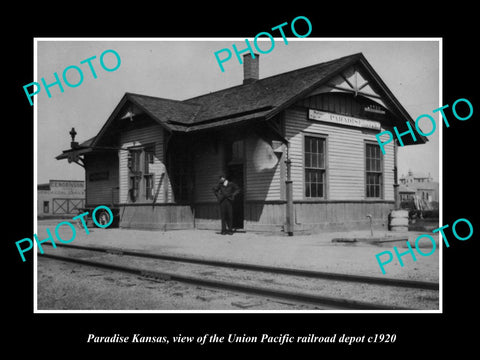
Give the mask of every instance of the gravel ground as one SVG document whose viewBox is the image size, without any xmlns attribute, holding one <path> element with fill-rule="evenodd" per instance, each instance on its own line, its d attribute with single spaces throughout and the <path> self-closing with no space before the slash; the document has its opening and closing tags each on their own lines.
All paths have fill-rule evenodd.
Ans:
<svg viewBox="0 0 480 360">
<path fill-rule="evenodd" d="M 320 310 L 329 308 L 288 303 L 283 301 L 211 289 L 183 284 L 177 282 L 153 280 L 142 277 L 85 266 L 61 262 L 52 259 L 40 258 L 38 268 L 38 295 L 37 310 L 169 310 L 306 310 Z"/>
<path fill-rule="evenodd" d="M 118 265 L 151 271 L 181 275 L 199 277 L 212 280 L 278 290 L 284 290 L 362 302 L 366 302 L 416 309 L 438 309 L 438 291 L 432 290 L 426 290 L 420 291 L 416 289 L 351 282 L 326 280 L 279 274 L 274 274 L 248 270 L 234 269 L 212 266 L 134 257 L 130 256 L 88 251 L 87 250 L 69 249 L 64 247 L 57 249 L 50 248 L 45 252 L 57 255 L 85 259 L 98 262 Z M 224 296 L 224 302 L 235 305 L 236 301 Z M 69 273 L 74 273 L 77 265 L 71 263 Z M 261 302 L 265 309 L 270 310 L 270 304 Z M 162 290 L 165 294 L 172 291 L 168 288 Z M 49 294 L 41 289 L 43 298 Z M 46 273 L 43 262 L 40 268 Z M 230 293 L 222 290 L 217 290 L 218 293 Z M 165 304 L 156 304 L 164 309 Z M 292 310 L 298 307 L 292 305 Z M 52 281 L 48 277 L 46 281 Z M 213 303 L 209 305 L 219 305 Z"/>
<path fill-rule="evenodd" d="M 79 226 L 71 245 L 105 246 L 159 253 L 199 257 L 202 258 L 280 266 L 374 276 L 422 280 L 438 282 L 439 272 L 439 248 L 430 256 L 421 256 L 415 250 L 416 262 L 408 254 L 402 257 L 405 266 L 401 267 L 396 257 L 385 268 L 387 274 L 383 275 L 374 255 L 384 251 L 393 251 L 395 245 L 400 253 L 406 249 L 405 241 L 384 243 L 380 246 L 362 242 L 350 243 L 332 243 L 333 238 L 356 237 L 370 237 L 369 231 L 335 232 L 307 235 L 298 235 L 291 237 L 280 235 L 269 235 L 250 233 L 237 233 L 231 236 L 218 234 L 214 231 L 202 230 L 152 231 L 145 230 L 89 228 L 89 235 Z M 53 234 L 55 226 L 62 220 L 51 221 L 38 224 L 37 234 L 41 240 L 47 237 L 46 230 L 47 226 Z M 414 241 L 422 233 L 414 232 L 403 234 L 383 232 L 375 232 L 374 236 L 405 236 L 414 247 Z M 66 225 L 59 229 L 59 235 L 68 240 L 71 236 L 71 231 Z M 421 248 L 426 254 L 431 248 Z M 438 245 L 438 233 L 434 237 Z"/>
<path fill-rule="evenodd" d="M 119 248 L 227 261 L 240 262 L 352 274 L 439 282 L 439 248 L 430 256 L 422 256 L 415 251 L 416 261 L 409 254 L 402 257 L 405 266 L 401 267 L 396 257 L 392 262 L 385 266 L 386 275 L 382 275 L 375 255 L 383 251 L 393 251 L 395 245 L 399 252 L 407 251 L 405 241 L 384 243 L 380 246 L 364 242 L 348 243 L 334 243 L 331 239 L 338 238 L 369 237 L 371 232 L 337 232 L 295 236 L 269 235 L 250 233 L 237 233 L 231 236 L 223 236 L 214 231 L 200 230 L 157 231 L 89 228 L 88 236 L 80 225 L 76 231 L 76 236 L 71 245 L 105 246 Z M 184 291 L 168 291 L 168 298 L 160 300 L 150 292 L 158 292 L 145 286 L 128 284 L 129 275 L 110 274 L 115 281 L 102 281 L 94 286 L 85 281 L 100 278 L 95 276 L 80 277 L 78 281 L 67 280 L 77 274 L 71 272 L 67 274 L 63 273 L 50 261 L 38 260 L 38 303 L 38 307 L 64 309 L 65 307 L 80 308 L 88 304 L 88 300 L 61 301 L 62 297 L 68 299 L 68 293 L 88 294 L 96 299 L 94 307 L 102 307 L 102 294 L 107 297 L 113 291 L 119 291 L 115 309 L 158 309 L 161 304 L 176 304 L 176 309 L 215 309 L 242 308 L 231 304 L 234 300 L 214 296 L 209 302 L 195 301 L 179 301 L 180 296 L 172 296 L 173 293 L 184 293 Z M 38 223 L 37 233 L 40 240 L 47 237 L 45 229 L 49 228 L 52 233 L 60 220 L 52 220 Z M 423 233 L 411 232 L 404 234 L 381 232 L 375 232 L 374 236 L 405 236 L 413 246 L 416 238 Z M 65 239 L 71 239 L 72 232 L 66 225 L 59 228 L 59 235 Z M 431 296 L 418 289 L 418 297 L 430 302 Z M 424 253 L 430 252 L 431 244 L 422 244 Z M 61 295 L 57 289 L 65 289 L 66 296 Z M 268 303 L 269 308 L 275 309 L 277 304 Z M 255 309 L 255 305 L 244 305 L 249 309 Z M 53 254 L 61 249 L 48 249 Z M 195 291 L 192 295 L 195 299 L 200 291 Z M 112 286 L 105 288 L 106 284 L 115 285 L 112 291 Z M 72 269 L 72 265 L 63 265 L 68 269 Z M 265 308 L 264 304 L 258 304 L 258 308 Z M 167 282 L 161 286 L 173 286 Z M 438 236 L 434 235 L 436 242 L 438 246 Z M 238 302 L 250 303 L 245 299 Z M 96 269 L 88 271 L 100 272 Z M 121 301 L 123 295 L 125 300 Z"/>
</svg>

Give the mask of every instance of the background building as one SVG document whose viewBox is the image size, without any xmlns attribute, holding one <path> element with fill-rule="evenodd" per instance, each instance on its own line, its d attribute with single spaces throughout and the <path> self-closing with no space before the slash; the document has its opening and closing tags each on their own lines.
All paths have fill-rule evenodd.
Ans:
<svg viewBox="0 0 480 360">
<path fill-rule="evenodd" d="M 51 180 L 46 184 L 38 184 L 37 189 L 37 217 L 40 218 L 69 217 L 72 215 L 77 215 L 80 208 L 83 208 L 85 199 L 85 192 L 84 181 L 70 180 Z"/>
<path fill-rule="evenodd" d="M 406 175 L 402 175 L 399 180 L 400 184 L 400 201 L 405 202 L 415 202 L 415 207 L 420 210 L 438 208 L 439 196 L 439 183 L 435 181 L 431 175 L 417 172 L 413 173 L 410 169 Z"/>
</svg>

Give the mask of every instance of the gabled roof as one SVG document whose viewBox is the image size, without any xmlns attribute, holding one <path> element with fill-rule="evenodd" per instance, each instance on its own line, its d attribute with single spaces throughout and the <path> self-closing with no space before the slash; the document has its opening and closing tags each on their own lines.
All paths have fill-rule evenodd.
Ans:
<svg viewBox="0 0 480 360">
<path fill-rule="evenodd" d="M 147 112 L 156 119 L 162 123 L 177 122 L 184 124 L 188 124 L 192 123 L 201 107 L 200 105 L 188 103 L 176 100 L 154 97 L 130 93 L 126 93 L 128 99 Z"/>
<path fill-rule="evenodd" d="M 100 140 L 110 126 L 123 108 L 129 102 L 135 105 L 140 109 L 165 128 L 170 131 L 185 131 L 187 127 L 171 124 L 169 123 L 175 119 L 188 123 L 195 115 L 199 109 L 199 106 L 190 104 L 186 104 L 181 101 L 136 94 L 126 92 L 116 107 L 91 144 L 93 147 L 97 146 Z"/>
<path fill-rule="evenodd" d="M 321 81 L 326 79 L 335 74 L 340 70 L 352 64 L 364 55 L 359 53 L 353 55 L 287 72 L 258 80 L 251 83 L 236 86 L 215 92 L 195 97 L 184 101 L 185 103 L 198 104 L 202 106 L 201 110 L 194 120 L 195 123 L 206 121 L 211 121 L 217 118 L 221 119 L 239 113 L 249 112 L 258 109 L 270 108 L 272 110 L 279 107 L 302 94 L 309 91 Z"/>
<path fill-rule="evenodd" d="M 235 123 L 255 119 L 269 119 L 277 114 L 348 68 L 354 65 L 363 69 L 370 77 L 370 84 L 382 98 L 390 111 L 396 115 L 398 119 L 402 119 L 397 126 L 399 130 L 406 128 L 405 121 L 409 121 L 414 126 L 414 121 L 388 88 L 377 73 L 373 69 L 361 52 L 348 56 L 257 80 L 253 82 L 194 97 L 181 101 L 130 93 L 126 93 L 98 134 L 92 142 L 91 146 L 95 147 L 126 103 L 130 102 L 136 106 L 169 131 L 188 132 L 229 125 Z M 427 142 L 427 138 L 418 134 L 419 143 Z"/>
</svg>

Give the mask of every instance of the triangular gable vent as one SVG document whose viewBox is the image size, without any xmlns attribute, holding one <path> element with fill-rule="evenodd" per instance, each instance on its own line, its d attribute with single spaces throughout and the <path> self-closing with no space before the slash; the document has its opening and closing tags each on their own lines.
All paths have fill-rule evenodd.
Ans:
<svg viewBox="0 0 480 360">
<path fill-rule="evenodd" d="M 324 85 L 320 87 L 308 95 L 312 95 L 329 92 L 344 92 L 351 93 L 355 96 L 360 95 L 364 96 L 376 102 L 386 108 L 388 108 L 379 94 L 372 88 L 369 80 L 367 80 L 367 76 L 362 75 L 361 71 L 355 66 L 352 66 L 334 77 Z"/>
</svg>

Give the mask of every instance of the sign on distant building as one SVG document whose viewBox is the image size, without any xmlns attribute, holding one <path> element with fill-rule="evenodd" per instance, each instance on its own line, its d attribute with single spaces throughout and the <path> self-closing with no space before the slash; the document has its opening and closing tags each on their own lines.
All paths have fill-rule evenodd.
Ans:
<svg viewBox="0 0 480 360">
<path fill-rule="evenodd" d="M 51 217 L 62 217 L 76 214 L 84 207 L 85 199 L 85 185 L 84 181 L 72 180 L 50 180 L 48 184 L 39 184 L 37 187 L 37 214 L 38 218 Z"/>
<path fill-rule="evenodd" d="M 56 189 L 60 189 L 64 190 L 72 188 L 79 188 L 81 192 L 83 192 L 84 186 L 84 181 L 64 180 L 50 180 L 49 184 L 51 190 Z"/>
</svg>

